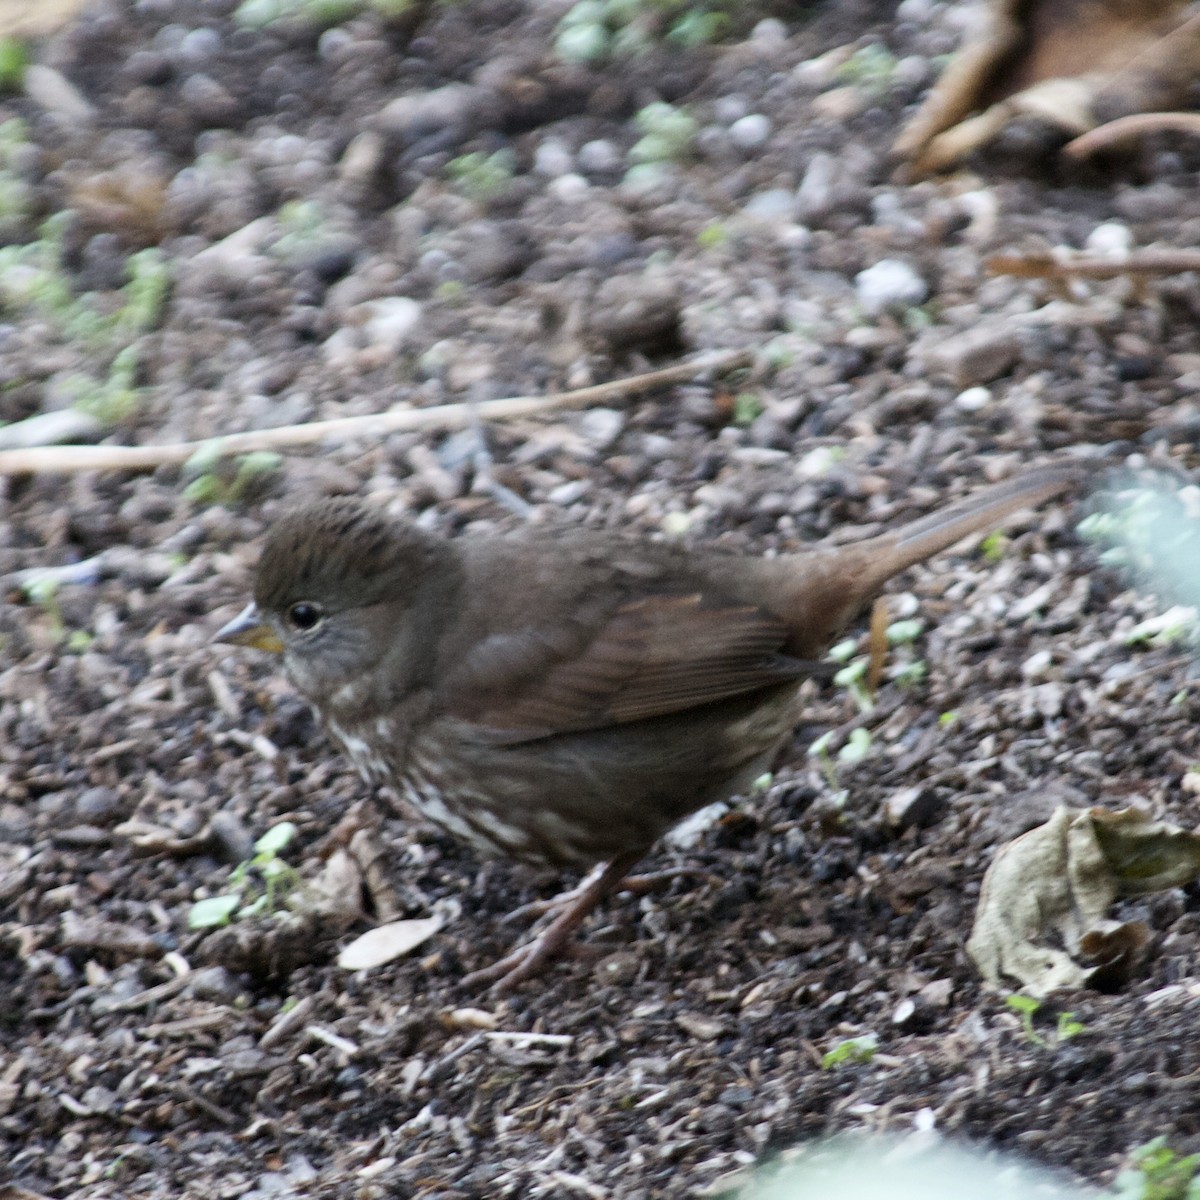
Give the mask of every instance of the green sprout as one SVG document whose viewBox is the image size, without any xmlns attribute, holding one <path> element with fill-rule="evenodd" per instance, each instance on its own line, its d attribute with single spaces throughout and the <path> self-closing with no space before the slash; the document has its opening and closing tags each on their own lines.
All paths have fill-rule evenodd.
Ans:
<svg viewBox="0 0 1200 1200">
<path fill-rule="evenodd" d="M 897 63 L 896 57 L 885 47 L 877 43 L 872 43 L 858 49 L 837 69 L 836 76 L 843 83 L 855 85 L 876 96 L 886 91 L 890 85 Z"/>
<path fill-rule="evenodd" d="M 715 43 L 727 34 L 732 24 L 730 16 L 723 12 L 690 5 L 671 25 L 666 35 L 667 40 L 687 48 L 694 48 Z"/>
<path fill-rule="evenodd" d="M 282 822 L 266 831 L 254 844 L 254 856 L 238 864 L 231 873 L 227 892 L 195 902 L 189 911 L 188 926 L 194 930 L 227 926 L 235 919 L 247 919 L 264 914 L 272 915 L 278 912 L 299 881 L 298 872 L 279 857 L 295 836 L 297 829 L 291 822 Z"/>
<path fill-rule="evenodd" d="M 837 768 L 829 754 L 829 746 L 833 738 L 833 731 L 831 730 L 816 739 L 809 747 L 807 754 L 816 760 L 817 764 L 823 775 L 828 786 L 832 792 L 837 793 L 839 789 L 839 782 L 837 772 Z"/>
<path fill-rule="evenodd" d="M 1200 1200 L 1200 1180 L 1196 1176 L 1200 1168 L 1200 1154 L 1182 1156 L 1168 1146 L 1165 1136 L 1160 1136 L 1133 1150 L 1130 1155 L 1131 1165 L 1118 1174 L 1111 1194 L 1114 1200 Z"/>
<path fill-rule="evenodd" d="M 878 1049 L 878 1036 L 872 1032 L 861 1036 L 846 1039 L 838 1043 L 822 1056 L 821 1065 L 824 1070 L 833 1070 L 846 1064 L 866 1064 L 872 1061 Z"/>
<path fill-rule="evenodd" d="M 708 4 L 696 0 L 577 0 L 560 20 L 555 37 L 555 51 L 564 61 L 595 65 L 617 58 L 631 58 L 643 53 L 660 40 L 687 48 L 695 48 L 714 43 L 727 34 L 733 24 L 732 15 L 739 11 L 730 0 L 712 0 Z"/>
<path fill-rule="evenodd" d="M 61 642 L 65 634 L 65 624 L 57 596 L 59 584 L 56 579 L 47 576 L 29 580 L 23 585 L 22 590 L 28 600 L 42 608 L 48 619 L 54 643 Z"/>
<path fill-rule="evenodd" d="M 733 413 L 733 423 L 740 427 L 746 427 L 752 424 L 764 410 L 763 402 L 757 392 L 738 392 L 734 400 Z"/>
<path fill-rule="evenodd" d="M 837 753 L 839 762 L 850 765 L 856 764 L 864 760 L 870 751 L 872 743 L 871 735 L 866 729 L 856 728 L 850 734 L 846 742 Z"/>
<path fill-rule="evenodd" d="M 642 135 L 629 151 L 630 160 L 637 165 L 681 161 L 691 154 L 698 127 L 694 118 L 683 109 L 657 100 L 645 106 L 635 115 L 635 123 Z"/>
<path fill-rule="evenodd" d="M 1012 1010 L 1017 1013 L 1021 1021 L 1022 1029 L 1027 1040 L 1032 1043 L 1039 1046 L 1047 1046 L 1047 1041 L 1034 1029 L 1033 1018 L 1041 1007 L 1041 1002 L 1029 996 L 1022 994 L 1014 994 L 1006 997 L 1005 1004 Z"/>
<path fill-rule="evenodd" d="M 116 426 L 130 419 L 139 410 L 144 390 L 135 385 L 138 363 L 138 351 L 136 345 L 130 344 L 115 355 L 105 380 L 97 380 L 85 374 L 76 374 L 66 381 L 66 387 L 74 396 L 73 405 L 106 426 Z"/>
<path fill-rule="evenodd" d="M 868 662 L 866 656 L 857 656 L 835 674 L 832 681 L 836 687 L 846 688 L 862 713 L 868 713 L 874 710 L 874 701 L 866 685 Z"/>
<path fill-rule="evenodd" d="M 1075 1017 L 1074 1013 L 1070 1011 L 1065 1011 L 1058 1014 L 1056 1029 L 1056 1036 L 1059 1041 L 1065 1041 L 1086 1032 L 1086 1025 Z"/>
<path fill-rule="evenodd" d="M 1150 648 L 1168 647 L 1200 641 L 1200 626 L 1196 607 L 1176 605 L 1170 608 L 1164 613 L 1140 622 L 1124 636 L 1126 646 Z"/>
<path fill-rule="evenodd" d="M 1100 562 L 1127 570 L 1137 583 L 1154 592 L 1171 610 L 1160 619 L 1162 627 L 1145 622 L 1132 633 L 1132 644 L 1164 645 L 1182 641 L 1200 641 L 1200 625 L 1195 614 L 1200 605 L 1200 495 L 1194 487 L 1143 486 L 1132 487 L 1116 494 L 1107 509 L 1091 514 L 1078 524 L 1079 535 L 1102 546 Z"/>
<path fill-rule="evenodd" d="M 909 645 L 916 641 L 922 632 L 924 627 L 922 621 L 918 619 L 906 619 L 891 623 L 886 630 L 886 635 L 889 645 L 894 646 Z"/>
<path fill-rule="evenodd" d="M 29 48 L 23 40 L 10 36 L 0 37 L 0 90 L 9 93 L 18 91 L 23 84 L 25 71 L 29 61 Z"/>
<path fill-rule="evenodd" d="M 76 296 L 63 266 L 64 214 L 57 214 L 42 224 L 36 242 L 0 247 L 0 307 L 17 313 L 31 313 L 45 319 L 67 340 L 85 343 L 93 359 L 109 363 L 102 377 L 83 372 L 67 377 L 62 383 L 75 405 L 106 426 L 118 425 L 133 416 L 140 407 L 143 391 L 136 383 L 140 358 L 135 338 L 159 324 L 170 285 L 170 271 L 160 251 L 151 248 L 131 255 L 126 264 L 128 279 L 116 295 L 117 302 L 89 293 Z M 5 227 L 4 209 L 6 137 L 11 121 L 0 127 L 0 231 Z"/>
<path fill-rule="evenodd" d="M 261 29 L 282 21 L 291 21 L 321 29 L 336 26 L 364 12 L 374 12 L 385 20 L 394 20 L 407 14 L 417 0 L 243 0 L 232 15 L 237 24 L 250 29 Z"/>
<path fill-rule="evenodd" d="M 445 168 L 447 174 L 464 196 L 481 204 L 489 203 L 504 193 L 513 179 L 515 171 L 515 161 L 511 150 L 503 148 L 490 154 L 479 152 L 468 153 L 451 160 Z"/>
<path fill-rule="evenodd" d="M 728 244 L 730 237 L 729 232 L 725 225 L 718 221 L 712 221 L 705 225 L 696 236 L 696 241 L 699 248 L 706 250 L 721 248 Z"/>
<path fill-rule="evenodd" d="M 320 204 L 311 200 L 293 200 L 283 203 L 274 216 L 280 233 L 269 249 L 273 256 L 286 261 L 292 260 L 306 251 L 317 241 L 327 228 L 327 218 Z"/>
<path fill-rule="evenodd" d="M 282 470 L 284 460 L 280 454 L 268 451 L 251 452 L 231 459 L 223 456 L 220 440 L 215 439 L 198 449 L 184 465 L 182 474 L 190 480 L 184 489 L 184 496 L 195 503 L 205 505 L 221 505 L 232 508 L 251 502 L 263 494 Z"/>
<path fill-rule="evenodd" d="M 1009 539 L 1002 531 L 995 531 L 981 540 L 980 547 L 985 562 L 992 564 L 998 563 L 1003 557 L 1009 545 Z"/>
<path fill-rule="evenodd" d="M 70 653 L 83 653 L 94 643 L 94 635 L 84 630 L 67 630 L 66 624 L 58 598 L 60 580 L 50 575 L 43 575 L 29 580 L 22 585 L 22 590 L 29 601 L 41 607 L 48 620 L 52 642 L 57 645 L 62 644 Z"/>
<path fill-rule="evenodd" d="M 1034 1017 L 1042 1008 L 1041 1002 L 1030 996 L 1018 993 L 1007 996 L 1005 1001 L 1006 1005 L 1019 1016 L 1025 1038 L 1031 1043 L 1040 1047 L 1047 1047 L 1050 1043 L 1034 1028 Z M 1086 1032 L 1086 1026 L 1076 1018 L 1073 1012 L 1066 1011 L 1058 1013 L 1056 1021 L 1055 1044 L 1060 1043 Z"/>
</svg>

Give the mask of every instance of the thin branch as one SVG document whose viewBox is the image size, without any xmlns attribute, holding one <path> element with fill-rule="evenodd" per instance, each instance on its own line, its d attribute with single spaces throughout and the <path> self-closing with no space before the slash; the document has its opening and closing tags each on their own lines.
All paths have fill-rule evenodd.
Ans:
<svg viewBox="0 0 1200 1200">
<path fill-rule="evenodd" d="M 1073 139 L 1064 146 L 1062 153 L 1078 161 L 1098 152 L 1122 147 L 1129 142 L 1160 132 L 1180 132 L 1200 135 L 1200 113 L 1190 112 L 1136 113 L 1112 120 Z"/>
<path fill-rule="evenodd" d="M 506 420 L 578 409 L 640 395 L 692 379 L 706 373 L 724 373 L 752 364 L 754 356 L 751 351 L 723 351 L 641 375 L 541 397 L 519 396 L 475 403 L 457 403 L 424 408 L 398 406 L 382 413 L 342 418 L 226 435 L 206 440 L 142 446 L 71 445 L 0 451 L 0 475 L 10 475 L 118 470 L 147 472 L 162 465 L 184 463 L 200 450 L 216 446 L 224 456 L 310 445 L 326 441 L 342 442 L 358 436 L 432 429 L 454 430 L 466 427 L 476 420 Z"/>
<path fill-rule="evenodd" d="M 1075 277 L 1101 280 L 1131 276 L 1168 275 L 1200 270 L 1200 251 L 1167 247 L 1136 250 L 1117 258 L 1083 253 L 1040 252 L 1025 254 L 1002 254 L 989 257 L 984 265 L 990 274 L 1033 278 L 1056 279 Z"/>
</svg>

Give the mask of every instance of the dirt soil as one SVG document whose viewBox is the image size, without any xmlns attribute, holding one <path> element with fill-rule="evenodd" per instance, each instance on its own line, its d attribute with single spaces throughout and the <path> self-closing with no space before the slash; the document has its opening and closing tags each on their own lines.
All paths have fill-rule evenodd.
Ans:
<svg viewBox="0 0 1200 1200">
<path fill-rule="evenodd" d="M 875 529 L 1034 462 L 1093 446 L 1098 463 L 1195 471 L 1200 361 L 1194 277 L 1098 283 L 1061 296 L 1037 280 L 986 277 L 987 254 L 1119 240 L 1193 247 L 1200 239 L 1196 150 L 1170 137 L 1068 178 L 1020 131 L 968 175 L 911 185 L 896 181 L 888 145 L 963 35 L 963 8 L 930 0 L 793 6 L 747 23 L 719 47 L 658 46 L 594 69 L 562 64 L 550 50 L 564 5 L 498 0 L 420 6 L 406 25 L 359 14 L 322 33 L 302 24 L 235 25 L 229 0 L 109 0 L 43 44 L 36 93 L 0 104 L 28 128 L 3 177 L 18 190 L 3 236 L 19 245 L 60 212 L 61 277 L 114 307 L 132 252 L 160 246 L 172 287 L 152 329 L 130 333 L 141 391 L 96 439 L 147 445 L 382 410 L 552 392 L 724 350 L 754 350 L 753 369 L 550 418 L 325 443 L 240 477 L 223 465 L 6 477 L 0 503 L 0 1178 L 51 1197 L 667 1197 L 733 1195 L 748 1166 L 832 1130 L 929 1130 L 1020 1153 L 1105 1186 L 1131 1149 L 1160 1134 L 1182 1153 L 1199 1149 L 1200 892 L 1178 889 L 1124 908 L 1154 932 L 1146 963 L 1117 992 L 1060 995 L 1037 1016 L 1041 1045 L 975 973 L 963 950 L 982 876 L 997 846 L 1069 804 L 1142 805 L 1191 828 L 1199 710 L 1192 658 L 1174 647 L 1130 647 L 1125 634 L 1164 605 L 1104 567 L 1076 529 L 1087 501 L 1055 505 L 1014 525 L 1005 543 L 943 556 L 893 587 L 892 613 L 920 618 L 922 679 L 885 678 L 870 714 L 843 688 L 813 686 L 810 715 L 766 790 L 646 862 L 671 876 L 648 896 L 618 895 L 585 928 L 589 951 L 499 1001 L 459 982 L 506 951 L 529 925 L 505 915 L 569 881 L 477 857 L 448 836 L 371 802 L 365 786 L 264 656 L 209 641 L 246 600 L 263 527 L 291 498 L 331 492 L 371 495 L 446 531 L 556 520 L 777 551 L 853 524 Z M 340 969 L 335 955 L 374 918 L 298 936 L 285 916 L 190 931 L 192 902 L 223 892 L 257 836 L 286 819 L 299 830 L 282 858 L 313 879 L 354 810 L 379 848 L 374 896 L 392 890 L 401 917 L 453 916 L 412 955 L 365 972 Z M 0 420 L 71 411 L 82 377 L 104 381 L 117 345 L 66 320 L 72 302 L 25 295 L 5 263 Z M 685 107 L 697 124 L 690 153 L 633 172 L 638 112 L 654 100 Z M 877 1036 L 875 1058 L 823 1070 L 821 1057 L 848 1037 Z M 861 762 L 840 763 L 836 751 L 859 726 L 872 738 Z M 857 273 L 884 259 L 899 262 L 879 295 Z M 64 567 L 53 595 L 21 586 L 42 567 Z M 1069 1041 L 1054 1036 L 1062 1009 L 1085 1027 Z M 828 768 L 806 751 L 833 729 Z"/>
</svg>

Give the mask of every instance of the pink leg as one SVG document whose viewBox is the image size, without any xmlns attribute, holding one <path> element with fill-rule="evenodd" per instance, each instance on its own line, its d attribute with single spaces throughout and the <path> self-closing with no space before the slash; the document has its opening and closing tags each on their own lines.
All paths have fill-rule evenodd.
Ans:
<svg viewBox="0 0 1200 1200">
<path fill-rule="evenodd" d="M 492 985 L 493 991 L 504 992 L 540 973 L 547 963 L 562 953 L 572 934 L 600 901 L 616 890 L 631 868 L 641 856 L 641 851 L 618 856 L 610 861 L 599 874 L 589 877 L 581 887 L 565 894 L 566 907 L 543 932 L 504 958 L 488 967 L 468 974 L 461 982 L 468 987 Z"/>
</svg>

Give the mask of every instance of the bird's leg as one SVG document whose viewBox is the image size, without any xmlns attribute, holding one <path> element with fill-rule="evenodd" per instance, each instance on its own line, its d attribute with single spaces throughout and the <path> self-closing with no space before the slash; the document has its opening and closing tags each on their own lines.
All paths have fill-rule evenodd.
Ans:
<svg viewBox="0 0 1200 1200">
<path fill-rule="evenodd" d="M 619 855 L 604 865 L 603 869 L 588 876 L 581 885 L 558 899 L 567 905 L 548 927 L 524 945 L 490 966 L 468 974 L 461 982 L 468 987 L 493 985 L 493 991 L 504 992 L 538 974 L 549 961 L 561 954 L 573 933 L 599 902 L 616 890 L 642 854 L 640 850 Z"/>
<path fill-rule="evenodd" d="M 585 893 L 606 869 L 607 864 L 600 863 L 574 887 L 549 898 L 531 901 L 521 905 L 507 913 L 501 920 L 505 924 L 537 919 L 554 912 L 564 909 Z M 645 896 L 662 889 L 679 878 L 699 876 L 715 881 L 716 877 L 695 867 L 682 866 L 636 875 L 626 875 L 610 889 L 610 894 L 618 892 L 641 896 Z"/>
</svg>

